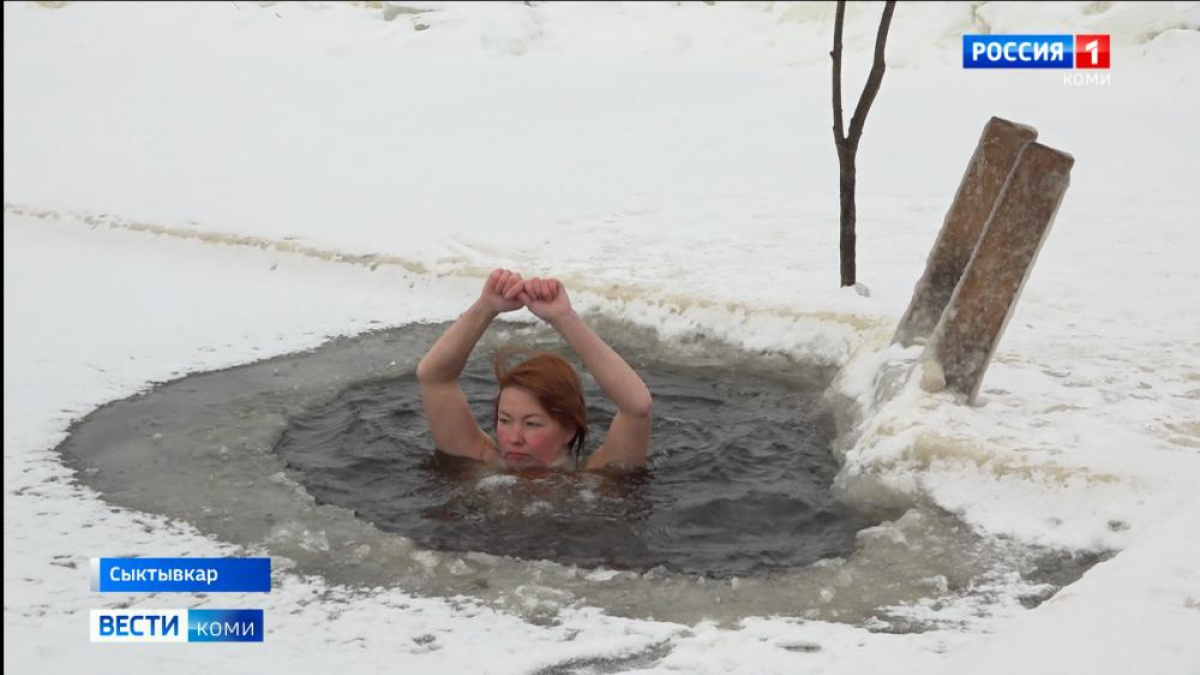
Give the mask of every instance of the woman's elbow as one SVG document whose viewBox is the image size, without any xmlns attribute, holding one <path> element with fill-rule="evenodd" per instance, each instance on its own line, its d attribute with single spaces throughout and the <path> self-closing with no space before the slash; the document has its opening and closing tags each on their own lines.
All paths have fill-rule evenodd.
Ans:
<svg viewBox="0 0 1200 675">
<path fill-rule="evenodd" d="M 433 383 L 437 381 L 436 369 L 429 363 L 428 357 L 421 359 L 416 370 L 416 375 L 419 382 L 425 384 Z"/>
<path fill-rule="evenodd" d="M 651 417 L 653 410 L 653 403 L 652 398 L 647 391 L 645 394 L 634 398 L 628 402 L 626 408 L 621 409 L 621 411 L 631 416 L 641 418 L 647 418 Z"/>
</svg>

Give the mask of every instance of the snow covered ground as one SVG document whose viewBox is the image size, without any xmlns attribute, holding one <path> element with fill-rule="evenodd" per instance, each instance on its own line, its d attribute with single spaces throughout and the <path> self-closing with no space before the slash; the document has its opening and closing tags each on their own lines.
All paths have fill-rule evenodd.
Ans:
<svg viewBox="0 0 1200 675">
<path fill-rule="evenodd" d="M 836 161 L 830 132 L 829 65 L 834 3 L 494 4 L 303 4 L 233 3 L 4 5 L 5 664 L 20 672 L 201 671 L 320 672 L 332 667 L 421 672 L 747 672 L 1200 673 L 1200 278 L 1195 208 L 1200 8 L 1196 3 L 900 3 L 893 23 L 886 75 L 859 153 L 859 275 L 871 296 L 837 288 Z M 666 339 L 696 333 L 845 366 L 835 387 L 860 399 L 867 413 L 838 482 L 861 503 L 930 500 L 988 535 L 1067 550 L 1120 552 L 1037 609 L 1005 607 L 940 631 L 898 636 L 840 624 L 761 617 L 730 628 L 613 618 L 585 606 L 562 612 L 559 626 L 536 626 L 477 604 L 415 597 L 383 589 L 365 595 L 288 573 L 268 596 L 102 596 L 88 592 L 89 557 L 236 555 L 242 552 L 176 521 L 116 508 L 75 483 L 52 450 L 85 413 L 165 380 L 313 347 L 331 336 L 458 315 L 497 266 L 562 277 L 581 306 L 653 327 Z M 1037 127 L 1042 142 L 1075 155 L 1071 187 L 973 408 L 901 382 L 895 396 L 873 400 L 881 375 L 914 354 L 887 346 L 983 125 L 992 114 Z M 258 645 L 91 645 L 85 632 L 90 608 L 196 606 L 264 608 L 268 640 Z M 983 33 L 1111 33 L 1114 63 L 1108 84 L 1069 84 L 1060 72 L 962 70 L 960 35 Z M 853 106 L 867 70 L 880 3 L 853 3 L 848 16 L 844 98 Z"/>
</svg>

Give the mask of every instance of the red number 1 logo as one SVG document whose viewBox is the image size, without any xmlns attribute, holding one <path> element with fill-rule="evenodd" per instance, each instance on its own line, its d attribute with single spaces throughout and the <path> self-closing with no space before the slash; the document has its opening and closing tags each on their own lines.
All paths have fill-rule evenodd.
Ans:
<svg viewBox="0 0 1200 675">
<path fill-rule="evenodd" d="M 1075 69 L 1110 69 L 1110 35 L 1075 35 Z"/>
</svg>

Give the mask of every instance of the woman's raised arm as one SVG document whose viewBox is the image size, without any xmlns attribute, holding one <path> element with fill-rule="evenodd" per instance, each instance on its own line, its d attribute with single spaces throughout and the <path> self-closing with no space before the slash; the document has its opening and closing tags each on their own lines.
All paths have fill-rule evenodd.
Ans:
<svg viewBox="0 0 1200 675">
<path fill-rule="evenodd" d="M 471 352 L 497 314 L 522 308 L 522 302 L 516 298 L 524 285 L 519 274 L 498 268 L 489 275 L 480 297 L 467 310 L 438 340 L 418 365 L 417 374 L 421 389 L 423 406 L 436 446 L 444 453 L 468 457 L 481 461 L 490 461 L 495 455 L 495 444 L 475 420 L 458 381 Z"/>
</svg>

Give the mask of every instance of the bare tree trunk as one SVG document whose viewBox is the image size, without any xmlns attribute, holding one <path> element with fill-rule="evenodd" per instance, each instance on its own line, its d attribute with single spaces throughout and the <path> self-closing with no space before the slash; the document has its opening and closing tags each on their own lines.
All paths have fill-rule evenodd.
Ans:
<svg viewBox="0 0 1200 675">
<path fill-rule="evenodd" d="M 838 151 L 839 165 L 841 287 L 852 286 L 856 284 L 856 215 L 855 196 L 856 174 L 856 155 L 868 112 L 880 88 L 885 67 L 884 55 L 887 36 L 895 5 L 894 0 L 885 3 L 876 39 L 873 65 L 851 121 L 849 135 L 845 133 L 841 100 L 841 57 L 845 7 L 845 0 L 838 0 L 836 12 L 833 49 L 830 53 L 833 61 L 833 101 L 835 145 Z"/>
<path fill-rule="evenodd" d="M 839 247 L 840 251 L 840 275 L 842 287 L 854 286 L 856 282 L 856 203 L 855 198 L 856 172 L 855 155 L 852 150 L 844 150 L 839 147 L 840 227 Z"/>
</svg>

